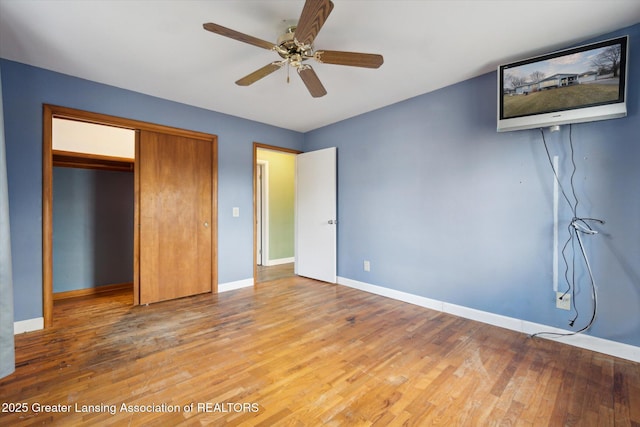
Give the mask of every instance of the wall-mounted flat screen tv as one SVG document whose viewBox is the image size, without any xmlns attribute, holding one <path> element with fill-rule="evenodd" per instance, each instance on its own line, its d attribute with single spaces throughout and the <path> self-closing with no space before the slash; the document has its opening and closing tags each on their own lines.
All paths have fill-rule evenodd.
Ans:
<svg viewBox="0 0 640 427">
<path fill-rule="evenodd" d="M 560 51 L 503 65 L 498 68 L 498 110 L 497 131 L 507 131 L 527 129 L 624 117 L 627 113 L 626 102 L 627 53 L 628 36 L 622 37 Z"/>
</svg>

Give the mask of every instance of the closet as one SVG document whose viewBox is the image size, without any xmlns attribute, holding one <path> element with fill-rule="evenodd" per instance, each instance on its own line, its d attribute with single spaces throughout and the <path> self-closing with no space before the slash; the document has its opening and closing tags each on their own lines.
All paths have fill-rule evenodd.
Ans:
<svg viewBox="0 0 640 427">
<path fill-rule="evenodd" d="M 45 105 L 43 119 L 43 305 L 45 328 L 53 325 L 53 165 L 59 166 L 69 162 L 87 163 L 92 167 L 114 167 L 131 168 L 134 176 L 133 255 L 132 263 L 134 305 L 146 304 L 208 292 L 217 292 L 217 137 L 213 135 L 134 120 L 56 106 Z M 58 119 L 103 125 L 130 131 L 135 135 L 133 162 L 124 160 L 122 156 L 83 153 L 53 149 L 53 119 Z"/>
</svg>

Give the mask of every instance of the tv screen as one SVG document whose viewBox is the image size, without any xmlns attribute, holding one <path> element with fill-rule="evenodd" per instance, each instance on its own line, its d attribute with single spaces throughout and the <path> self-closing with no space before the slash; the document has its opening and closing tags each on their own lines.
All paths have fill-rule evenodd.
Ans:
<svg viewBox="0 0 640 427">
<path fill-rule="evenodd" d="M 498 68 L 498 116 L 497 131 L 505 131 L 527 129 L 615 118 L 626 116 L 627 37 L 627 36 L 556 52 L 503 65 Z"/>
</svg>

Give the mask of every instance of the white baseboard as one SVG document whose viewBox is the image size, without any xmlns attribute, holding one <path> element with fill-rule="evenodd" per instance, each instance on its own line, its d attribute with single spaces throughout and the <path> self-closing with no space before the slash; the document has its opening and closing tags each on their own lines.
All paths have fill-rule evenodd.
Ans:
<svg viewBox="0 0 640 427">
<path fill-rule="evenodd" d="M 38 318 L 28 319 L 27 320 L 19 321 L 14 322 L 14 335 L 32 331 L 44 329 L 44 320 L 43 316 Z"/>
<path fill-rule="evenodd" d="M 235 290 L 247 287 L 254 287 L 254 278 L 249 278 L 251 279 L 246 279 L 222 284 L 218 284 L 218 291 L 219 293 L 228 291 Z"/>
<path fill-rule="evenodd" d="M 292 258 L 283 258 L 279 259 L 267 260 L 265 264 L 267 266 L 272 266 L 286 264 L 295 262 L 295 257 L 290 257 Z"/>
<path fill-rule="evenodd" d="M 438 311 L 512 330 L 530 335 L 537 332 L 570 333 L 569 331 L 536 323 L 457 305 L 404 292 L 362 282 L 338 276 L 338 284 Z M 542 338 L 554 340 L 578 347 L 640 363 L 640 347 L 609 340 L 584 334 L 577 334 L 564 337 L 539 336 Z M 44 318 L 41 317 L 14 322 L 14 334 L 17 334 L 44 329 Z M 218 284 L 218 292 L 224 292 L 254 286 L 254 278 Z"/>
<path fill-rule="evenodd" d="M 431 309 L 515 331 L 530 335 L 539 332 L 570 333 L 573 332 L 545 325 L 483 311 L 411 294 L 338 276 L 338 284 Z M 640 362 L 640 347 L 583 334 L 577 334 L 563 337 L 557 337 L 542 335 L 538 337 L 556 341 L 597 352 L 625 359 L 636 362 Z"/>
</svg>

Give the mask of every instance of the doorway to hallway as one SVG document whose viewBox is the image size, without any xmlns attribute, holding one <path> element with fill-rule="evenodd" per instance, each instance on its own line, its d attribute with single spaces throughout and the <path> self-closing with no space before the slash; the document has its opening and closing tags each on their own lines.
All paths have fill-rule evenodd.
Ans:
<svg viewBox="0 0 640 427">
<path fill-rule="evenodd" d="M 254 143 L 254 277 L 256 283 L 287 277 L 294 276 L 295 255 L 294 250 L 295 225 L 294 221 L 295 185 L 295 159 L 298 151 L 262 144 Z"/>
</svg>

